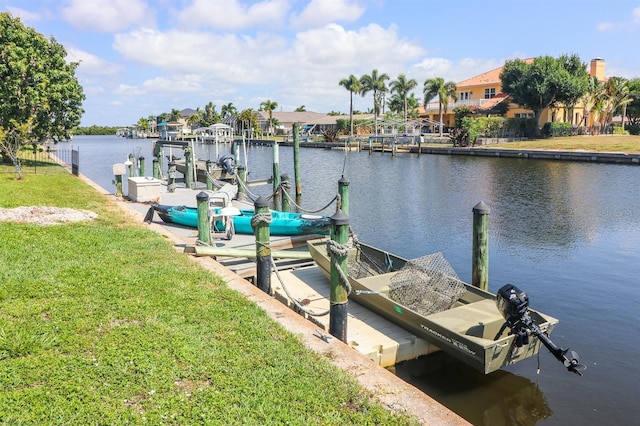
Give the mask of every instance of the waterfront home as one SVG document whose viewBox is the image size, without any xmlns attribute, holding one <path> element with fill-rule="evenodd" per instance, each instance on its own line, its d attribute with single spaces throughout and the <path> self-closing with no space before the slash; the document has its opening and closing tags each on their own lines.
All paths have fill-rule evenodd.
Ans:
<svg viewBox="0 0 640 426">
<path fill-rule="evenodd" d="M 456 89 L 457 101 L 450 100 L 446 109 L 446 113 L 443 112 L 443 122 L 445 127 L 454 127 L 454 108 L 461 106 L 468 106 L 477 109 L 477 114 L 484 115 L 499 115 L 499 111 L 504 111 L 506 103 L 508 107 L 505 117 L 509 118 L 518 117 L 534 117 L 534 113 L 530 110 L 525 109 L 509 101 L 509 96 L 502 92 L 500 76 L 503 66 L 456 83 Z M 589 120 L 585 124 L 585 113 L 583 104 L 579 103 L 573 109 L 573 117 L 569 117 L 564 107 L 548 108 L 542 111 L 538 125 L 542 126 L 545 122 L 562 121 L 571 122 L 575 125 L 592 126 L 594 118 L 592 114 L 587 114 Z M 439 122 L 439 101 L 435 98 L 425 106 L 419 106 L 420 117 Z M 600 58 L 596 58 L 590 61 L 588 74 L 595 77 L 600 81 L 605 81 L 605 60 Z M 533 58 L 523 60 L 528 63 L 533 62 Z"/>
</svg>

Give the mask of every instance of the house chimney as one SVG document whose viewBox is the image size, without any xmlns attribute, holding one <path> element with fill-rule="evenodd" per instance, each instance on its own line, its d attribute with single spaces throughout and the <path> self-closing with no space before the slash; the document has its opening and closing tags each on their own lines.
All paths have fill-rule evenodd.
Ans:
<svg viewBox="0 0 640 426">
<path fill-rule="evenodd" d="M 605 60 L 601 58 L 593 58 L 590 63 L 590 70 L 589 75 L 596 77 L 598 81 L 605 81 Z"/>
</svg>

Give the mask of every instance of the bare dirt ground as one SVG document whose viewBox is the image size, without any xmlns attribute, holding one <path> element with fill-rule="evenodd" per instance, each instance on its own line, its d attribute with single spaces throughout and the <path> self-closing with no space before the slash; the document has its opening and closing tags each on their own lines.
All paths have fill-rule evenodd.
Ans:
<svg viewBox="0 0 640 426">
<path fill-rule="evenodd" d="M 22 206 L 20 207 L 7 209 L 5 208 L 0 208 L 0 222 L 12 222 L 37 224 L 45 226 L 64 224 L 95 219 L 99 216 L 92 211 L 44 206 Z"/>
</svg>

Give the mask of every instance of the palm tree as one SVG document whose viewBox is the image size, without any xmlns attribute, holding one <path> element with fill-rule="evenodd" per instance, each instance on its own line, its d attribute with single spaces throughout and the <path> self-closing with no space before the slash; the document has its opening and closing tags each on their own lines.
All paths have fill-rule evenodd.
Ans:
<svg viewBox="0 0 640 426">
<path fill-rule="evenodd" d="M 350 137 L 353 137 L 353 94 L 360 94 L 362 90 L 362 86 L 360 81 L 355 75 L 351 74 L 348 78 L 342 79 L 339 83 L 339 85 L 345 87 L 350 93 Z"/>
<path fill-rule="evenodd" d="M 306 106 L 304 105 L 302 105 L 298 107 L 293 111 L 296 112 L 306 112 Z"/>
<path fill-rule="evenodd" d="M 238 114 L 238 118 L 243 124 L 243 129 L 246 122 L 247 124 L 247 129 L 254 129 L 256 124 L 259 120 L 259 117 L 256 111 L 251 108 L 249 108 L 242 111 Z"/>
<path fill-rule="evenodd" d="M 406 76 L 404 74 L 400 74 L 396 80 L 392 81 L 390 85 L 391 93 L 398 95 L 403 102 L 404 108 L 404 117 L 405 123 L 407 120 L 407 98 L 410 91 L 414 89 L 417 85 L 417 81 L 415 79 L 411 79 L 407 80 Z"/>
<path fill-rule="evenodd" d="M 173 122 L 177 122 L 179 119 L 183 117 L 180 111 L 176 109 L 172 109 L 169 115 L 169 121 Z"/>
<path fill-rule="evenodd" d="M 205 105 L 204 110 L 202 114 L 202 121 L 203 125 L 208 126 L 216 123 L 220 121 L 220 117 L 216 110 L 216 106 L 213 102 L 209 102 L 209 103 Z"/>
<path fill-rule="evenodd" d="M 385 81 L 389 79 L 389 76 L 385 73 L 378 75 L 378 69 L 373 69 L 371 75 L 364 75 L 359 79 L 362 86 L 361 95 L 364 96 L 369 92 L 373 92 L 374 106 L 373 110 L 374 112 L 374 122 L 375 134 L 377 135 L 378 131 L 377 124 L 377 118 L 380 111 L 382 97 L 387 90 Z"/>
<path fill-rule="evenodd" d="M 424 82 L 424 87 L 423 91 L 424 95 L 424 106 L 426 107 L 431 100 L 438 97 L 439 107 L 440 130 L 439 134 L 441 138 L 443 135 L 443 103 L 444 105 L 444 113 L 446 113 L 449 98 L 452 98 L 454 102 L 457 101 L 456 90 L 456 84 L 452 81 L 445 82 L 443 78 L 437 77 L 436 78 L 428 79 Z"/>
<path fill-rule="evenodd" d="M 237 115 L 238 112 L 236 107 L 231 102 L 227 104 L 226 104 L 221 107 L 221 115 L 224 119 L 227 115 Z"/>
<path fill-rule="evenodd" d="M 278 107 L 278 103 L 269 99 L 267 99 L 267 100 L 260 103 L 260 110 L 265 111 L 268 113 L 269 117 L 269 123 L 268 121 L 269 129 L 269 133 L 271 133 L 271 127 L 273 124 L 273 110 L 274 110 Z"/>
</svg>

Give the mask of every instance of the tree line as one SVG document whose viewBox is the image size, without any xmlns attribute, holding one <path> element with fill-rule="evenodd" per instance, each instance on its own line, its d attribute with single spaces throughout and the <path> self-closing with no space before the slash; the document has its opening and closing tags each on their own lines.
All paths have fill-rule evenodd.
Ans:
<svg viewBox="0 0 640 426">
<path fill-rule="evenodd" d="M 615 76 L 602 81 L 587 73 L 587 65 L 576 55 L 562 55 L 557 58 L 546 56 L 536 57 L 533 61 L 511 60 L 506 62 L 500 75 L 502 92 L 510 96 L 510 102 L 533 111 L 537 124 L 543 110 L 547 109 L 563 111 L 564 116 L 555 118 L 569 123 L 574 127 L 586 126 L 592 117 L 602 130 L 610 126 L 614 116 L 622 116 L 623 123 L 632 134 L 638 134 L 640 129 L 640 78 L 630 79 Z M 401 74 L 394 80 L 390 80 L 389 75 L 373 69 L 371 73 L 358 77 L 352 74 L 348 77 L 339 81 L 339 85 L 350 91 L 350 135 L 353 135 L 353 116 L 356 112 L 353 107 L 353 96 L 373 93 L 373 108 L 368 111 L 374 114 L 374 125 L 377 130 L 377 120 L 380 114 L 397 118 L 417 118 L 420 102 L 413 91 L 418 86 L 418 82 Z M 425 79 L 422 86 L 423 103 L 425 107 L 436 98 L 439 106 L 440 130 L 442 136 L 442 118 L 450 101 L 458 102 L 456 82 L 446 81 L 440 77 Z M 483 115 L 505 116 L 509 107 L 506 103 L 499 108 L 489 111 L 482 111 Z M 574 108 L 579 104 L 584 107 L 584 113 L 580 123 L 574 123 Z M 472 115 L 479 113 L 475 107 L 461 109 L 461 114 Z M 389 113 L 385 113 L 385 107 L 389 108 Z M 462 120 L 455 120 L 459 125 Z"/>
</svg>

